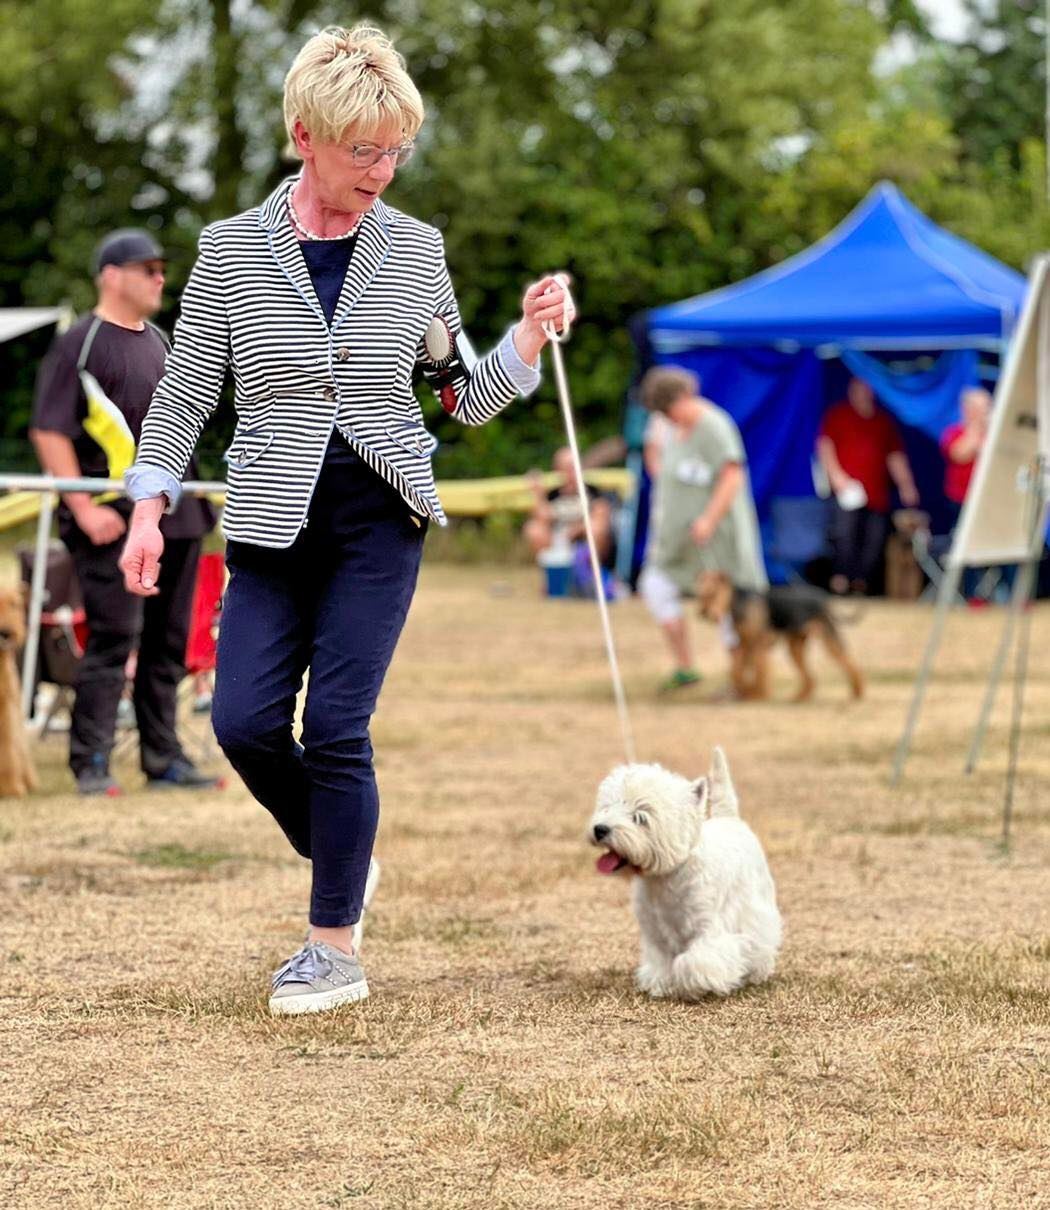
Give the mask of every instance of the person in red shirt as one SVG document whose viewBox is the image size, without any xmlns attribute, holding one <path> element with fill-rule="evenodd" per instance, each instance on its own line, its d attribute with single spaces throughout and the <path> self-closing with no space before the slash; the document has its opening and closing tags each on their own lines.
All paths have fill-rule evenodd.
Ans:
<svg viewBox="0 0 1050 1210">
<path fill-rule="evenodd" d="M 964 391 L 960 398 L 961 420 L 947 427 L 941 435 L 940 448 L 945 461 L 944 493 L 954 508 L 953 531 L 957 524 L 980 451 L 986 439 L 993 397 L 987 391 L 976 386 Z M 964 567 L 962 578 L 962 593 L 972 605 L 984 604 L 985 596 L 979 592 L 989 568 L 979 567 Z M 998 582 L 1002 584 L 1002 592 L 1013 583 L 1014 569 L 1000 568 Z"/>
<path fill-rule="evenodd" d="M 871 385 L 858 378 L 851 378 L 847 390 L 847 399 L 832 406 L 825 415 L 817 442 L 817 452 L 833 493 L 834 507 L 831 533 L 835 564 L 830 583 L 832 592 L 866 592 L 878 565 L 889 530 L 891 488 L 894 484 L 905 507 L 917 507 L 919 497 L 898 427 L 892 417 L 877 405 Z"/>
<path fill-rule="evenodd" d="M 959 508 L 964 501 L 978 456 L 987 435 L 991 406 L 991 396 L 985 389 L 976 387 L 965 390 L 960 398 L 962 420 L 947 427 L 941 435 L 940 446 L 945 461 L 944 493 Z"/>
</svg>

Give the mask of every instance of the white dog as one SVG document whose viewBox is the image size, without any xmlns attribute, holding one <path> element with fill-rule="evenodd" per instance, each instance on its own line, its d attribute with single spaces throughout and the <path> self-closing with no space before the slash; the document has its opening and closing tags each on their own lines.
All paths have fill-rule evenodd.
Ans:
<svg viewBox="0 0 1050 1210">
<path fill-rule="evenodd" d="M 600 784 L 588 839 L 607 850 L 597 861 L 598 870 L 607 875 L 626 868 L 639 875 L 634 888 L 634 907 L 641 931 L 641 961 L 636 975 L 640 988 L 652 996 L 693 1000 L 710 993 L 725 995 L 750 983 L 760 983 L 771 977 L 783 932 L 771 873 L 757 837 L 739 817 L 738 802 L 723 750 L 715 748 L 709 777 L 690 781 L 655 764 L 619 766 Z"/>
</svg>

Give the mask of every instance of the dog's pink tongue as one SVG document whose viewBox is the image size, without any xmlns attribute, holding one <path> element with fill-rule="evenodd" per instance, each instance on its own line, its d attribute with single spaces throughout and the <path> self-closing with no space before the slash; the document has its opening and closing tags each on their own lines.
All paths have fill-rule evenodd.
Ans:
<svg viewBox="0 0 1050 1210">
<path fill-rule="evenodd" d="M 621 859 L 618 855 L 610 851 L 607 851 L 598 858 L 596 865 L 598 872 L 604 874 L 609 874 L 615 872 L 620 865 Z"/>
</svg>

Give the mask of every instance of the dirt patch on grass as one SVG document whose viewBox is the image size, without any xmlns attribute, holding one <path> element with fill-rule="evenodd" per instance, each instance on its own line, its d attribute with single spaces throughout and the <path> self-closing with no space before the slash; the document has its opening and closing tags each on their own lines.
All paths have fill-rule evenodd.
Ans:
<svg viewBox="0 0 1050 1210">
<path fill-rule="evenodd" d="M 156 796 L 140 790 L 133 760 L 117 770 L 132 791 L 124 799 L 80 801 L 71 794 L 61 739 L 37 748 L 49 794 L 0 805 L 0 1081 L 0 1184 L 9 1205 L 86 1207 L 434 1207 L 868 1208 L 1048 1206 L 1050 1047 L 1050 809 L 1050 667 L 1033 657 L 1011 850 L 998 845 L 1009 701 L 1003 693 L 977 774 L 960 772 L 1002 615 L 954 614 L 905 783 L 891 789 L 887 773 L 930 617 L 927 610 L 874 604 L 847 636 L 869 673 L 869 697 L 852 705 L 834 668 L 818 661 L 819 696 L 804 707 L 787 704 L 793 674 L 778 654 L 775 702 L 753 707 L 714 705 L 706 698 L 725 678 L 714 632 L 696 629 L 705 684 L 668 702 L 656 693 L 664 658 L 640 602 L 617 603 L 613 615 L 640 752 L 690 775 L 704 771 L 713 742 L 727 748 L 746 815 L 767 845 L 788 927 L 776 980 L 726 1001 L 689 1005 L 648 1001 L 633 986 L 636 940 L 625 881 L 597 879 L 583 833 L 597 782 L 621 754 L 599 631 L 592 606 L 538 601 L 532 571 L 428 568 L 373 729 L 383 806 L 378 852 L 385 868 L 364 949 L 373 999 L 318 1019 L 276 1021 L 266 1014 L 268 974 L 301 939 L 309 871 L 235 779 L 225 794 Z M 1032 653 L 1050 642 L 1050 612 L 1033 614 Z"/>
</svg>

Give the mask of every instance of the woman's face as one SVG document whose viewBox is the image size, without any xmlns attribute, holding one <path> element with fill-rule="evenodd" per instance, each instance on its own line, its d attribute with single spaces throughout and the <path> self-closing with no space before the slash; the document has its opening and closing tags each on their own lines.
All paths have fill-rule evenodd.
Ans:
<svg viewBox="0 0 1050 1210">
<path fill-rule="evenodd" d="M 962 404 L 963 421 L 970 426 L 979 427 L 985 426 L 988 422 L 991 400 L 987 392 L 983 390 L 970 390 L 963 393 Z"/>
<path fill-rule="evenodd" d="M 340 142 L 326 142 L 315 140 L 297 123 L 296 128 L 297 142 L 305 163 L 311 172 L 318 199 L 324 207 L 347 213 L 366 213 L 394 177 L 395 167 L 393 155 L 385 155 L 369 167 L 363 169 L 354 163 L 353 149 L 355 145 L 369 145 L 384 148 L 395 148 L 405 140 L 400 128 L 388 126 L 365 135 L 349 132 Z"/>
</svg>

